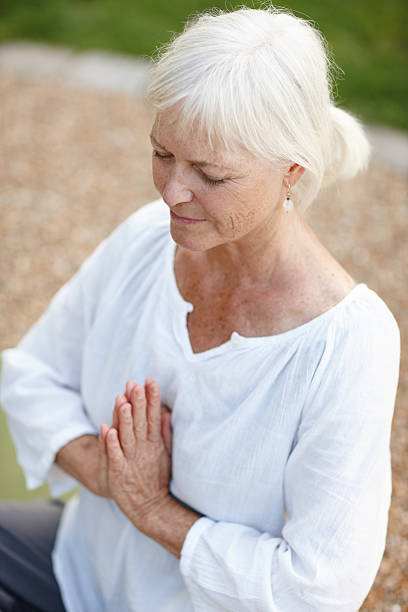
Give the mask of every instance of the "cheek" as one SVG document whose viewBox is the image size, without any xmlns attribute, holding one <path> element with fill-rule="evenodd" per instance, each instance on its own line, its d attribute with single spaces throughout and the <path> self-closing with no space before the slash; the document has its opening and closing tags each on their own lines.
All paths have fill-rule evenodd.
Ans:
<svg viewBox="0 0 408 612">
<path fill-rule="evenodd" d="M 232 211 L 229 215 L 229 226 L 232 236 L 234 237 L 245 233 L 251 229 L 254 223 L 254 220 L 256 216 L 254 211 L 250 210 Z"/>
<path fill-rule="evenodd" d="M 153 182 L 157 190 L 162 194 L 166 180 L 166 171 L 162 164 L 158 163 L 158 162 L 153 156 L 152 163 L 152 174 Z"/>
</svg>

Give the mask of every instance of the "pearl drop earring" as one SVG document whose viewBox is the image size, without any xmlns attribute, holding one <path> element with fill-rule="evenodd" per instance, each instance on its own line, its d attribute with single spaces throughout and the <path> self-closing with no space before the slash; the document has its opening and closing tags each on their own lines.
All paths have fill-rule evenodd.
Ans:
<svg viewBox="0 0 408 612">
<path fill-rule="evenodd" d="M 287 196 L 286 194 L 286 199 L 284 200 L 283 207 L 286 213 L 288 213 L 293 210 L 294 206 L 293 202 L 291 199 L 291 187 L 289 183 L 288 187 Z"/>
</svg>

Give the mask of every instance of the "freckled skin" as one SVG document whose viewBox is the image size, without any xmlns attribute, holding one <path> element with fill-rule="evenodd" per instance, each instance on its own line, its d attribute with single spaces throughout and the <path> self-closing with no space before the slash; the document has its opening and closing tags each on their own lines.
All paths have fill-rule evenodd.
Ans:
<svg viewBox="0 0 408 612">
<path fill-rule="evenodd" d="M 246 213 L 242 211 L 237 211 L 230 214 L 230 218 L 232 234 L 232 239 L 237 238 L 242 234 L 246 227 L 249 227 L 253 225 L 255 215 L 250 211 Z"/>
<path fill-rule="evenodd" d="M 154 184 L 171 211 L 178 217 L 171 217 L 170 230 L 177 247 L 175 261 L 176 280 L 182 296 L 195 306 L 187 321 L 193 351 L 199 352 L 225 342 L 234 330 L 246 336 L 260 336 L 276 334 L 300 325 L 320 314 L 338 302 L 355 286 L 355 282 L 323 246 L 295 209 L 287 214 L 283 208 L 289 184 L 293 187 L 305 171 L 295 163 L 280 170 L 240 149 L 232 152 L 211 149 L 208 143 L 193 133 L 182 140 L 175 117 L 165 110 L 156 120 L 152 130 Z M 187 224 L 180 221 L 180 217 L 199 221 Z"/>
</svg>

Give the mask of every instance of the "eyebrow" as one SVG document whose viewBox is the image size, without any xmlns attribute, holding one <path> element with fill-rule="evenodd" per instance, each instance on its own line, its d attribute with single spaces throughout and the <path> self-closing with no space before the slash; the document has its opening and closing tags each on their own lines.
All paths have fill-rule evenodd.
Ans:
<svg viewBox="0 0 408 612">
<path fill-rule="evenodd" d="M 233 169 L 218 163 L 205 161 L 206 160 L 188 160 L 190 163 L 201 166 L 210 166 L 231 171 L 233 170 Z M 152 134 L 150 134 L 150 138 L 152 142 L 153 145 L 156 146 L 169 153 L 169 151 L 162 145 L 156 140 Z"/>
</svg>

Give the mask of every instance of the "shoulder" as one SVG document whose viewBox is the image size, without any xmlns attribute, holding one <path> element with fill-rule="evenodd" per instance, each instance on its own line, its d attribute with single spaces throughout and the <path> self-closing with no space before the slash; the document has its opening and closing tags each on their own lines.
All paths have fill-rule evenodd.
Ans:
<svg viewBox="0 0 408 612">
<path fill-rule="evenodd" d="M 112 283 L 119 283 L 135 271 L 148 266 L 157 259 L 157 254 L 163 251 L 163 245 L 168 243 L 170 234 L 167 207 L 161 199 L 143 206 L 115 228 L 113 232 L 99 244 L 92 254 L 85 260 L 78 271 L 70 281 L 64 285 L 58 293 L 60 297 L 70 291 L 70 288 L 78 283 L 86 288 L 86 293 L 92 296 L 93 301 L 96 302 L 112 287 Z"/>
<path fill-rule="evenodd" d="M 167 208 L 162 199 L 158 199 L 137 210 L 112 231 L 110 235 L 101 242 L 91 256 L 84 263 L 82 267 L 84 272 L 89 268 L 97 269 L 102 267 L 109 276 L 126 261 L 130 261 L 148 253 L 152 254 L 152 250 L 157 250 L 169 236 L 169 221 Z"/>
<path fill-rule="evenodd" d="M 138 209 L 121 224 L 117 227 L 111 235 L 113 239 L 118 238 L 130 241 L 139 236 L 153 236 L 159 234 L 167 233 L 169 226 L 169 217 L 167 208 L 162 199 L 158 199 L 147 204 Z"/>
<path fill-rule="evenodd" d="M 335 307 L 327 315 L 314 336 L 315 366 L 308 393 L 308 404 L 319 405 L 318 397 L 332 398 L 330 404 L 337 397 L 343 397 L 344 402 L 350 403 L 350 398 L 354 398 L 351 404 L 369 407 L 366 401 L 367 397 L 376 398 L 372 403 L 381 407 L 380 398 L 392 407 L 394 402 L 399 372 L 400 350 L 400 333 L 396 320 L 387 305 L 378 295 L 364 284 L 359 284 Z"/>
<path fill-rule="evenodd" d="M 379 350 L 386 347 L 393 347 L 399 354 L 400 344 L 400 334 L 398 325 L 392 313 L 385 302 L 377 293 L 362 283 L 354 288 L 334 309 L 334 315 L 327 330 L 334 338 L 334 344 L 338 350 L 342 347 L 350 351 L 357 348 L 356 353 L 362 354 L 372 350 Z"/>
<path fill-rule="evenodd" d="M 352 288 L 347 295 L 329 309 L 302 325 L 289 331 L 282 335 L 282 339 L 291 342 L 296 338 L 298 343 L 305 350 L 306 360 L 312 354 L 320 359 L 319 365 L 338 360 L 343 353 L 351 353 L 356 359 L 375 348 L 380 349 L 385 345 L 392 347 L 399 355 L 400 343 L 400 334 L 397 322 L 384 300 L 374 291 L 367 287 L 363 282 Z"/>
</svg>

